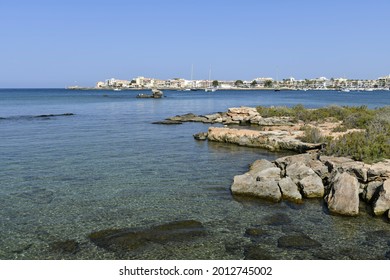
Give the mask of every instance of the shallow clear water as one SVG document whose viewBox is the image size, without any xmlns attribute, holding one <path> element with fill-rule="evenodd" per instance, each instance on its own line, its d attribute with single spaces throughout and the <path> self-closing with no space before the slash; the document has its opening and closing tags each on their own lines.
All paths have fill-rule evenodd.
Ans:
<svg viewBox="0 0 390 280">
<path fill-rule="evenodd" d="M 229 190 L 234 175 L 244 173 L 250 163 L 259 158 L 274 159 L 286 154 L 219 143 L 197 142 L 191 137 L 195 133 L 207 130 L 208 125 L 195 123 L 172 126 L 150 124 L 173 115 L 191 112 L 201 114 L 225 111 L 228 107 L 266 105 L 293 105 L 301 103 L 308 107 L 318 107 L 331 104 L 381 106 L 390 105 L 390 92 L 353 93 L 322 92 L 222 91 L 213 93 L 165 91 L 166 98 L 159 100 L 134 98 L 137 92 L 35 90 L 0 90 L 0 132 L 0 259 L 113 259 L 119 257 L 114 253 L 97 247 L 88 240 L 88 233 L 113 228 L 146 228 L 173 221 L 193 219 L 202 222 L 207 230 L 207 235 L 187 242 L 173 242 L 166 244 L 154 244 L 121 257 L 137 259 L 243 259 L 252 246 L 259 246 L 270 256 L 279 259 L 357 258 L 364 259 L 382 259 L 390 250 L 390 224 L 385 220 L 371 217 L 362 206 L 360 217 L 350 218 L 327 215 L 320 199 L 307 201 L 301 207 L 284 203 L 274 204 L 266 202 L 232 197 Z M 322 247 L 307 250 L 285 249 L 277 247 L 278 237 L 295 233 L 303 233 L 320 242 Z M 74 239 L 79 245 L 77 252 L 70 253 L 54 251 L 52 243 Z M 266 234 L 256 238 L 245 236 L 246 228 L 261 228 Z M 58 116 L 46 118 L 31 118 L 36 115 L 75 113 L 71 116 Z M 269 221 L 276 215 L 286 222 L 275 223 Z"/>
</svg>

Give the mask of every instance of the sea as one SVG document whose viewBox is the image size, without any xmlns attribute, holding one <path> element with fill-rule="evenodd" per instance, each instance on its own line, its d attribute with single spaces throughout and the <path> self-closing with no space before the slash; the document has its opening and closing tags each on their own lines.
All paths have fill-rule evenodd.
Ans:
<svg viewBox="0 0 390 280">
<path fill-rule="evenodd" d="M 301 206 L 286 202 L 272 203 L 266 201 L 232 196 L 230 189 L 234 176 L 248 171 L 249 164 L 258 159 L 272 160 L 292 153 L 288 152 L 273 152 L 256 148 L 249 148 L 228 144 L 194 140 L 193 134 L 206 131 L 211 124 L 187 123 L 179 125 L 160 125 L 152 123 L 169 117 L 188 113 L 205 114 L 226 111 L 229 107 L 250 106 L 293 106 L 301 103 L 310 109 L 329 105 L 378 107 L 390 105 L 390 91 L 359 92 L 315 91 L 218 91 L 214 92 L 192 91 L 164 91 L 163 99 L 140 99 L 135 97 L 140 91 L 77 90 L 55 89 L 0 89 L 0 259 L 44 260 L 53 259 L 100 260 L 121 259 L 175 259 L 234 260 L 255 258 L 276 259 L 390 259 L 390 223 L 384 218 L 373 217 L 369 209 L 362 203 L 358 217 L 345 217 L 329 215 L 322 199 L 306 200 Z M 147 242 L 133 250 L 120 250 L 99 246 L 90 240 L 91 233 L 114 230 L 143 231 L 169 223 L 189 220 L 201 223 L 206 233 L 199 237 L 166 242 Z M 316 246 L 280 246 L 280 238 L 299 235 L 314 240 Z"/>
</svg>

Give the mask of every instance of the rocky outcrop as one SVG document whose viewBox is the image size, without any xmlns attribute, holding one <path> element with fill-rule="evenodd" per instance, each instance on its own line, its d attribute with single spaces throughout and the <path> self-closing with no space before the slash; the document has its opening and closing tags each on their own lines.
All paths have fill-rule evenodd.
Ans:
<svg viewBox="0 0 390 280">
<path fill-rule="evenodd" d="M 360 198 L 370 204 L 375 215 L 381 215 L 388 212 L 390 208 L 390 160 L 371 165 L 345 158 L 323 156 L 316 152 L 309 153 L 301 154 L 280 158 L 272 162 L 265 160 L 258 160 L 253 163 L 247 173 L 233 177 L 234 181 L 231 187 L 232 193 L 239 195 L 249 195 L 276 201 L 287 200 L 300 203 L 306 198 L 324 198 L 330 213 L 351 216 L 358 215 L 359 211 Z"/>
<path fill-rule="evenodd" d="M 229 108 L 227 112 L 221 112 L 205 115 L 197 115 L 190 113 L 182 115 L 178 115 L 165 120 L 171 120 L 183 122 L 198 122 L 209 123 L 213 124 L 220 123 L 226 125 L 246 125 L 269 126 L 293 126 L 294 122 L 290 118 L 286 117 L 272 117 L 264 118 L 257 112 L 256 108 L 248 107 L 240 107 L 236 108 Z M 165 124 L 162 120 L 161 122 L 155 122 L 159 124 Z"/>
<path fill-rule="evenodd" d="M 151 98 L 158 99 L 163 97 L 163 92 L 157 89 L 152 89 L 152 93 L 150 94 L 139 94 L 135 97 L 140 98 Z"/>
<path fill-rule="evenodd" d="M 208 135 L 207 139 L 210 141 L 220 142 L 236 144 L 241 146 L 265 148 L 272 151 L 281 150 L 290 150 L 299 152 L 303 152 L 309 150 L 321 148 L 321 144 L 306 143 L 297 139 L 297 134 L 291 134 L 286 131 L 263 131 L 244 129 L 236 129 L 216 127 L 210 127 L 208 131 Z"/>
</svg>

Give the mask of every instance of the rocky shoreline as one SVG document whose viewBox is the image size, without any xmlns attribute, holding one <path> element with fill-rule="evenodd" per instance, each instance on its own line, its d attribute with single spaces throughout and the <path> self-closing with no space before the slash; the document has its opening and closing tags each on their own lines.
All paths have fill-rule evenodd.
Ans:
<svg viewBox="0 0 390 280">
<path fill-rule="evenodd" d="M 244 174 L 235 176 L 231 188 L 231 192 L 236 195 L 252 196 L 277 202 L 287 200 L 297 203 L 303 203 L 304 199 L 317 198 L 324 199 L 330 213 L 339 215 L 354 216 L 359 215 L 359 206 L 361 202 L 367 203 L 371 208 L 374 216 L 386 215 L 390 221 L 390 160 L 372 164 L 367 164 L 344 157 L 325 156 L 321 154 L 322 143 L 308 143 L 301 140 L 304 135 L 303 127 L 309 125 L 302 122 L 295 122 L 287 117 L 278 117 L 264 118 L 257 112 L 256 108 L 242 107 L 238 108 L 229 108 L 227 112 L 222 112 L 206 115 L 187 114 L 169 118 L 156 124 L 181 124 L 185 122 L 198 122 L 223 125 L 225 127 L 209 127 L 208 132 L 202 132 L 194 135 L 194 139 L 230 143 L 243 146 L 264 148 L 272 151 L 281 150 L 290 150 L 300 153 L 296 155 L 280 158 L 272 162 L 262 159 L 252 163 L 249 171 Z M 308 124 L 316 128 L 329 137 L 338 137 L 354 130 L 349 130 L 342 132 L 334 132 L 333 128 L 341 123 L 329 122 L 320 124 L 314 123 Z M 237 125 L 233 128 L 229 128 L 230 125 Z"/>
<path fill-rule="evenodd" d="M 370 165 L 343 157 L 322 156 L 318 151 L 309 153 L 301 154 L 279 158 L 272 162 L 262 159 L 251 164 L 249 171 L 244 174 L 235 176 L 231 188 L 232 194 L 258 197 L 276 202 L 286 200 L 298 203 L 303 203 L 304 199 L 317 198 L 323 198 L 330 213 L 339 215 L 354 216 L 359 215 L 359 205 L 362 200 L 371 207 L 373 215 L 378 216 L 386 214 L 390 220 L 390 160 Z"/>
</svg>

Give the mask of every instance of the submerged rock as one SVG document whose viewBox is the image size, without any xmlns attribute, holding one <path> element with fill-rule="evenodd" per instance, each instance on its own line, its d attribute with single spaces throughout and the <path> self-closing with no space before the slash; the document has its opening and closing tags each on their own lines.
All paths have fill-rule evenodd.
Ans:
<svg viewBox="0 0 390 280">
<path fill-rule="evenodd" d="M 260 228 L 248 228 L 247 230 L 246 228 L 245 235 L 243 236 L 255 238 L 261 237 L 268 236 L 268 232 Z"/>
<path fill-rule="evenodd" d="M 274 257 L 271 252 L 268 251 L 261 246 L 261 244 L 253 244 L 255 245 L 250 245 L 244 248 L 244 259 L 247 260 L 271 260 L 278 259 Z"/>
<path fill-rule="evenodd" d="M 278 240 L 278 247 L 281 248 L 293 249 L 304 250 L 321 247 L 321 244 L 317 241 L 304 234 L 296 234 L 292 235 L 289 235 L 280 237 Z"/>
<path fill-rule="evenodd" d="M 193 220 L 186 220 L 174 222 L 152 227 L 144 230 L 137 230 L 125 228 L 126 229 L 111 229 L 103 230 L 91 233 L 88 237 L 97 246 L 107 250 L 120 253 L 132 251 L 144 247 L 149 244 L 156 243 L 164 244 L 170 242 L 180 242 L 190 240 L 194 238 L 206 235 L 206 230 L 200 222 Z"/>
<path fill-rule="evenodd" d="M 77 241 L 73 240 L 66 240 L 64 241 L 60 241 L 54 242 L 49 245 L 51 250 L 51 251 L 62 254 L 66 253 L 67 254 L 75 254 L 79 251 L 80 247 L 80 245 Z"/>
</svg>

